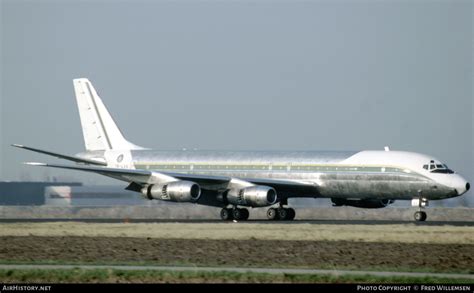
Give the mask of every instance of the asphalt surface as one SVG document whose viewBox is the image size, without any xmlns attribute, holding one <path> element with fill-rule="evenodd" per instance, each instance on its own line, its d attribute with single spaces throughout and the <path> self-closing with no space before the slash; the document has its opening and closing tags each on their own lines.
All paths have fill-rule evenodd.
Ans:
<svg viewBox="0 0 474 293">
<path fill-rule="evenodd" d="M 23 270 L 28 269 L 58 269 L 62 270 L 67 269 L 103 269 L 126 270 L 149 270 L 172 271 L 203 272 L 226 272 L 249 273 L 287 274 L 308 274 L 312 275 L 317 274 L 322 274 L 338 276 L 345 275 L 367 275 L 383 277 L 392 277 L 396 276 L 401 277 L 422 277 L 466 279 L 474 279 L 474 275 L 472 274 L 429 273 L 417 272 L 398 272 L 364 271 L 340 270 L 328 270 L 306 269 L 288 269 L 266 268 L 250 268 L 228 267 L 198 267 L 164 266 L 131 266 L 109 265 L 17 265 L 13 264 L 9 265 L 0 265 L 0 269 L 4 269 L 8 270 L 15 269 L 19 269 Z"/>
<path fill-rule="evenodd" d="M 467 226 L 471 227 L 474 226 L 474 221 L 427 221 L 423 222 L 407 221 L 377 220 L 305 220 L 283 221 L 255 220 L 249 220 L 238 222 L 243 224 L 248 223 L 269 224 L 270 225 L 275 223 L 282 224 L 307 224 L 344 225 L 385 225 L 408 224 L 413 224 L 423 226 Z M 174 219 L 71 219 L 65 218 L 61 219 L 57 218 L 52 219 L 44 218 L 40 219 L 0 219 L 0 223 L 25 223 L 32 222 L 30 223 L 53 222 L 75 222 L 98 223 L 121 223 L 125 222 L 134 223 L 219 223 L 224 221 L 218 219 L 206 220 Z"/>
</svg>

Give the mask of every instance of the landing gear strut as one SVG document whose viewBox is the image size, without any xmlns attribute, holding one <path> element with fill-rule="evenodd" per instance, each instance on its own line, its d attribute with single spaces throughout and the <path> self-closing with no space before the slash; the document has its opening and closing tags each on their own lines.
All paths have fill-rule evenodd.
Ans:
<svg viewBox="0 0 474 293">
<path fill-rule="evenodd" d="M 226 221 L 233 220 L 247 220 L 249 217 L 249 211 L 244 208 L 240 208 L 234 207 L 232 208 L 223 208 L 220 213 L 221 219 Z"/>
<path fill-rule="evenodd" d="M 280 207 L 278 208 L 269 208 L 267 211 L 267 218 L 270 220 L 293 220 L 295 217 L 296 213 L 294 209 L 292 208 L 286 208 Z"/>
</svg>

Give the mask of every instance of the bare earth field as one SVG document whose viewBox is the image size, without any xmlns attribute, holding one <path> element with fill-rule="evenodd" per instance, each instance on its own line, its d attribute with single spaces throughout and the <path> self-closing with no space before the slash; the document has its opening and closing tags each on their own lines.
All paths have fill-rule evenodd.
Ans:
<svg viewBox="0 0 474 293">
<path fill-rule="evenodd" d="M 123 237 L 33 236 L 1 236 L 0 262 L 37 263 L 61 263 L 138 264 L 204 266 L 267 267 L 293 267 L 339 269 L 374 269 L 412 271 L 455 272 L 474 273 L 474 244 L 434 244 L 370 242 L 328 241 L 311 241 L 243 240 L 175 239 Z"/>
<path fill-rule="evenodd" d="M 474 227 L 432 226 L 417 226 L 412 224 L 394 225 L 340 225 L 225 223 L 101 223 L 56 222 L 52 223 L 0 223 L 0 263 L 47 263 L 130 264 L 247 267 L 274 267 L 410 271 L 455 272 L 474 273 Z"/>
</svg>

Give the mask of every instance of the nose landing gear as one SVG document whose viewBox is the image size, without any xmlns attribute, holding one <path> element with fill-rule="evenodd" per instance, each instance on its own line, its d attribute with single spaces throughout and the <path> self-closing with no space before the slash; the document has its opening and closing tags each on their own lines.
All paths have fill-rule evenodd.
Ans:
<svg viewBox="0 0 474 293">
<path fill-rule="evenodd" d="M 425 198 L 421 197 L 421 191 L 420 194 L 420 198 L 416 199 L 412 199 L 412 206 L 418 206 L 418 212 L 417 210 L 414 214 L 414 217 L 415 221 L 420 222 L 422 222 L 426 220 L 427 219 L 427 215 L 425 211 L 422 209 L 425 208 L 427 205 L 428 207 L 428 200 Z"/>
</svg>

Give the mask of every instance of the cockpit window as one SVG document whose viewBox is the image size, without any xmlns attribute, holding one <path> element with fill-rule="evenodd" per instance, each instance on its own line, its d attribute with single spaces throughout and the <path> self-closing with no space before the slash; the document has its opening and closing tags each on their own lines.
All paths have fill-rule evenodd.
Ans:
<svg viewBox="0 0 474 293">
<path fill-rule="evenodd" d="M 433 173 L 440 173 L 451 174 L 455 173 L 452 170 L 448 169 L 436 169 L 430 172 Z"/>
<path fill-rule="evenodd" d="M 449 169 L 447 165 L 443 164 L 435 164 L 433 159 L 432 161 L 431 159 L 429 166 L 428 164 L 424 165 L 423 166 L 424 169 L 428 170 L 432 173 L 439 173 L 450 174 L 454 173 L 453 171 Z"/>
</svg>

